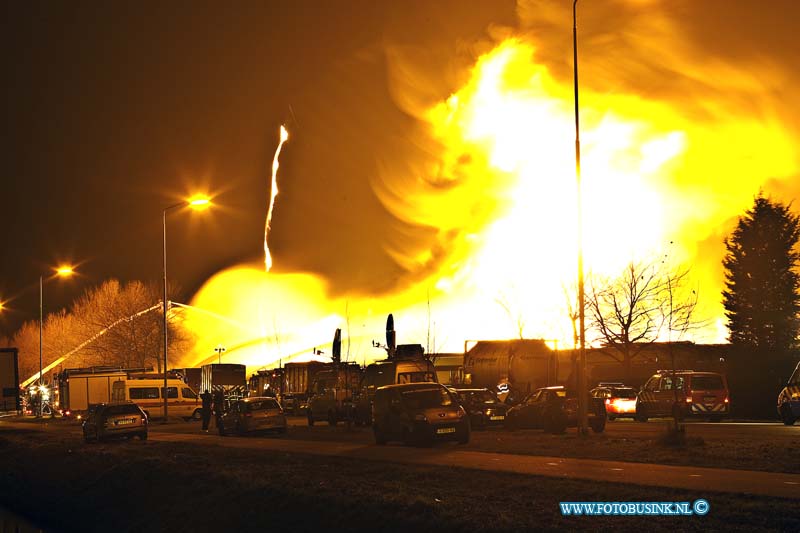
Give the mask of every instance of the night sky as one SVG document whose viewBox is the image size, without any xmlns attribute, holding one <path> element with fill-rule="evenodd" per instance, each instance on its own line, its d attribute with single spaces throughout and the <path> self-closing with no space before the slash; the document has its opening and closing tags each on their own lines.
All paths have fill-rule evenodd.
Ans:
<svg viewBox="0 0 800 533">
<path fill-rule="evenodd" d="M 395 219 L 378 200 L 371 185 L 378 172 L 378 162 L 413 152 L 418 122 L 404 107 L 391 79 L 398 76 L 397 54 L 416 67 L 414 79 L 427 79 L 422 92 L 432 100 L 445 98 L 462 83 L 482 44 L 509 30 L 535 33 L 541 40 L 540 58 L 563 80 L 571 75 L 571 8 L 571 2 L 458 1 L 143 2 L 5 2 L 4 9 L 5 130 L 2 184 L 3 221 L 0 299 L 10 299 L 0 321 L 0 336 L 12 334 L 22 321 L 37 318 L 38 277 L 63 260 L 77 264 L 81 276 L 69 281 L 50 281 L 45 288 L 45 306 L 49 311 L 67 305 L 85 289 L 109 278 L 159 281 L 161 276 L 161 210 L 195 191 L 211 192 L 216 207 L 207 213 L 171 212 L 167 223 L 169 278 L 182 287 L 184 302 L 213 273 L 237 263 L 262 260 L 264 221 L 269 193 L 269 170 L 282 122 L 290 129 L 290 139 L 284 149 L 270 245 L 277 272 L 308 271 L 324 275 L 337 288 L 376 293 L 389 288 L 406 274 L 384 249 L 399 238 L 424 241 L 426 231 Z M 796 33 L 800 9 L 793 1 L 632 1 L 581 2 L 581 60 L 589 64 L 582 82 L 600 90 L 630 90 L 653 98 L 680 99 L 684 81 L 660 65 L 658 48 L 636 49 L 636 21 L 651 9 L 680 23 L 683 41 L 713 62 L 725 61 L 746 70 L 753 64 L 775 73 L 766 98 L 786 104 L 784 121 L 800 131 L 797 92 L 800 56 Z M 623 61 L 628 75 L 603 78 L 600 70 L 611 71 Z M 783 198 L 793 198 L 795 185 L 775 184 Z M 553 13 L 568 14 L 565 20 L 553 20 Z"/>
</svg>

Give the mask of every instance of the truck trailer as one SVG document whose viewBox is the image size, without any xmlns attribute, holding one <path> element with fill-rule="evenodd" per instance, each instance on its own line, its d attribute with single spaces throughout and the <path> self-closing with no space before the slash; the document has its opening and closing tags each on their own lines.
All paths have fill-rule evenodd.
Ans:
<svg viewBox="0 0 800 533">
<path fill-rule="evenodd" d="M 208 364 L 202 366 L 201 377 L 201 394 L 206 390 L 214 394 L 221 393 L 226 400 L 242 398 L 247 396 L 248 384 L 247 386 L 246 366 L 242 364 Z"/>
<path fill-rule="evenodd" d="M 103 367 L 78 368 L 66 369 L 59 373 L 55 377 L 58 388 L 58 408 L 65 417 L 84 415 L 90 404 L 107 403 L 111 401 L 113 383 L 117 381 L 126 381 L 129 370 L 117 367 Z"/>
<path fill-rule="evenodd" d="M 0 348 L 0 387 L 2 390 L 2 396 L 0 396 L 0 411 L 15 411 L 19 412 L 21 409 L 21 403 L 19 381 L 18 358 L 18 348 Z"/>
</svg>

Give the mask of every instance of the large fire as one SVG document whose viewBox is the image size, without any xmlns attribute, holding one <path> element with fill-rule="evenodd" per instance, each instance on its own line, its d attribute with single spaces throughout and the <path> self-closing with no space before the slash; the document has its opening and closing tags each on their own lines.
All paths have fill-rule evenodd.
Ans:
<svg viewBox="0 0 800 533">
<path fill-rule="evenodd" d="M 344 328 L 343 357 L 362 362 L 382 355 L 369 341 L 380 338 L 386 313 L 395 312 L 399 342 L 419 342 L 432 351 L 462 352 L 465 340 L 525 337 L 549 339 L 560 347 L 572 347 L 573 331 L 567 308 L 577 269 L 576 184 L 574 166 L 572 86 L 558 80 L 537 60 L 534 45 L 512 37 L 478 59 L 467 84 L 420 115 L 440 149 L 435 162 L 418 165 L 400 179 L 379 181 L 375 192 L 396 217 L 406 222 L 435 229 L 436 242 L 422 251 L 390 250 L 409 272 L 426 272 L 421 281 L 387 296 L 373 297 L 356 294 L 331 298 L 324 279 L 304 274 L 275 274 L 248 267 L 233 267 L 208 281 L 191 304 L 235 319 L 242 325 L 238 329 L 200 313 L 190 313 L 185 322 L 200 335 L 197 350 L 186 364 L 197 364 L 213 358 L 213 347 L 222 342 L 228 347 L 226 358 L 255 368 L 279 363 L 318 347 L 328 351 L 335 327 Z M 798 173 L 797 154 L 781 124 L 769 118 L 730 114 L 712 101 L 704 103 L 709 115 L 702 119 L 671 104 L 630 94 L 595 93 L 581 88 L 585 262 L 588 275 L 614 276 L 629 262 L 660 257 L 692 267 L 693 282 L 700 287 L 699 318 L 707 319 L 709 326 L 690 337 L 698 342 L 719 342 L 725 339 L 720 300 L 722 240 L 732 221 L 749 204 L 766 178 L 783 178 Z"/>
</svg>

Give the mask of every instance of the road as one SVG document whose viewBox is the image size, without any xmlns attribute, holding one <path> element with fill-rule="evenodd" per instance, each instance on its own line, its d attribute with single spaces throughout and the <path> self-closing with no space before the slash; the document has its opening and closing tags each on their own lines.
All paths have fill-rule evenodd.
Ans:
<svg viewBox="0 0 800 533">
<path fill-rule="evenodd" d="M 458 449 L 452 446 L 442 446 L 431 448 L 414 448 L 399 446 L 379 446 L 370 444 L 242 437 L 221 437 L 211 434 L 182 434 L 166 433 L 152 433 L 150 439 L 167 442 L 189 442 L 193 444 L 212 445 L 306 454 L 344 457 L 363 460 L 499 471 L 573 479 L 629 483 L 638 485 L 666 487 L 702 491 L 727 492 L 789 498 L 800 498 L 800 475 L 754 471 L 659 465 L 653 464 L 479 452 Z"/>
<path fill-rule="evenodd" d="M 691 466 L 682 466 L 611 460 L 626 456 L 619 441 L 646 442 L 663 431 L 666 420 L 645 423 L 618 421 L 609 424 L 603 438 L 588 441 L 592 448 L 603 445 L 615 452 L 603 460 L 574 457 L 552 457 L 553 453 L 564 452 L 565 446 L 581 443 L 579 439 L 547 435 L 536 431 L 507 432 L 500 430 L 473 432 L 473 441 L 467 447 L 444 444 L 431 448 L 410 448 L 397 445 L 375 446 L 369 428 L 319 427 L 308 428 L 303 418 L 291 418 L 292 427 L 286 438 L 220 437 L 213 433 L 201 433 L 197 422 L 160 424 L 156 421 L 151 425 L 150 439 L 156 441 L 235 447 L 293 453 L 346 457 L 361 460 L 454 467 L 573 479 L 628 483 L 637 485 L 791 498 L 800 498 L 800 474 Z M 734 453 L 740 453 L 736 441 L 750 444 L 749 453 L 758 453 L 766 443 L 780 442 L 785 449 L 796 450 L 800 445 L 800 427 L 786 427 L 780 424 L 748 423 L 689 423 L 686 434 L 701 434 L 706 440 L 732 443 Z M 6 418 L 0 423 L 4 426 L 55 432 L 66 432 L 76 437 L 81 436 L 78 424 L 15 422 Z M 539 455 L 530 455 L 530 448 L 539 446 Z M 516 452 L 525 449 L 528 453 Z"/>
</svg>

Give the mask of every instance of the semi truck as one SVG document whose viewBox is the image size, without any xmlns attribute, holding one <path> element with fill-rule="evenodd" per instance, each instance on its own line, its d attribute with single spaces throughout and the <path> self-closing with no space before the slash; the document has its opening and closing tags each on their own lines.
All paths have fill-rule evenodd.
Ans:
<svg viewBox="0 0 800 533">
<path fill-rule="evenodd" d="M 354 399 L 359 386 L 361 375 L 361 369 L 359 365 L 353 362 L 345 363 L 330 363 L 329 368 L 318 372 L 315 377 L 312 384 L 306 413 L 309 426 L 313 426 L 316 421 L 328 421 L 329 425 L 335 426 L 340 421 L 352 421 L 354 417 Z"/>
<path fill-rule="evenodd" d="M 201 393 L 207 390 L 214 395 L 221 393 L 225 400 L 238 399 L 247 396 L 247 388 L 246 366 L 242 364 L 218 364 L 208 364 L 201 367 Z"/>
<path fill-rule="evenodd" d="M 93 367 L 66 369 L 56 375 L 55 379 L 58 389 L 58 408 L 64 417 L 77 416 L 85 414 L 90 404 L 105 403 L 112 401 L 112 390 L 114 382 L 127 380 L 130 372 L 142 372 L 151 371 L 153 368 L 145 368 L 129 369 L 118 367 L 97 366 Z"/>
<path fill-rule="evenodd" d="M 0 348 L 0 389 L 2 389 L 2 396 L 0 396 L 0 411 L 15 411 L 19 412 L 21 409 L 21 402 L 19 382 L 18 357 L 18 348 Z"/>
</svg>

